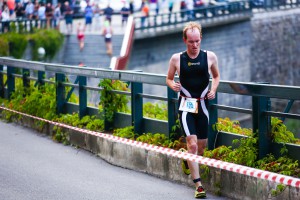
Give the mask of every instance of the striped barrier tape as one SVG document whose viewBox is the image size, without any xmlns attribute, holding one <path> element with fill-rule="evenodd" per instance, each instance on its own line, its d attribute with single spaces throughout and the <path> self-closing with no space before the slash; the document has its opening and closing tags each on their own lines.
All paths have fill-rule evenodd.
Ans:
<svg viewBox="0 0 300 200">
<path fill-rule="evenodd" d="M 261 170 L 240 165 L 235 164 L 213 159 L 192 154 L 178 151 L 168 148 L 153 145 L 124 138 L 119 137 L 108 134 L 88 130 L 75 127 L 61 123 L 56 122 L 48 120 L 17 111 L 13 110 L 0 106 L 0 109 L 6 110 L 12 112 L 25 116 L 52 124 L 58 126 L 70 129 L 84 133 L 104 138 L 112 141 L 121 143 L 133 146 L 151 151 L 153 151 L 167 155 L 199 163 L 200 164 L 210 166 L 216 168 L 225 170 L 241 174 L 266 180 L 298 188 L 300 188 L 300 179 L 271 172 Z"/>
</svg>

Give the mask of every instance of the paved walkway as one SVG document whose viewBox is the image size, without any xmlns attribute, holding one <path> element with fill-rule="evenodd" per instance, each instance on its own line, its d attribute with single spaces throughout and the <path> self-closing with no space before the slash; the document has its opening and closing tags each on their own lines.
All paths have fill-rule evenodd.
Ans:
<svg viewBox="0 0 300 200">
<path fill-rule="evenodd" d="M 0 189 L 0 199 L 11 200 L 64 200 L 68 199 L 77 200 L 114 200 L 118 199 L 127 200 L 164 200 L 168 199 L 173 200 L 189 200 L 194 199 L 193 195 L 194 191 L 191 187 L 168 181 L 145 174 L 122 168 L 113 166 L 93 154 L 81 149 L 78 149 L 53 142 L 50 138 L 37 133 L 32 130 L 16 125 L 12 123 L 8 124 L 0 121 Z M 227 199 L 222 197 L 218 197 L 208 193 L 208 199 Z"/>
</svg>

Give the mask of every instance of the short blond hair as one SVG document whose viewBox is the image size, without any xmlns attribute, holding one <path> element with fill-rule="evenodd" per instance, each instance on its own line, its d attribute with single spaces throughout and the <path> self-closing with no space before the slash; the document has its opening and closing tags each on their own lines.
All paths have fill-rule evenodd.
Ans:
<svg viewBox="0 0 300 200">
<path fill-rule="evenodd" d="M 195 28 L 199 30 L 200 34 L 201 37 L 202 35 L 202 28 L 201 24 L 200 24 L 196 22 L 188 22 L 183 29 L 183 38 L 186 39 L 187 39 L 187 31 L 190 29 L 194 30 L 193 29 Z"/>
</svg>

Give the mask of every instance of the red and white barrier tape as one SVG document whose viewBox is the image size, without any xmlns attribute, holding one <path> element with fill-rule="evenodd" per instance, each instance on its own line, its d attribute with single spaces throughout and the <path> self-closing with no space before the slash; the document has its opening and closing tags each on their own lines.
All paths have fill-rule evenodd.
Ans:
<svg viewBox="0 0 300 200">
<path fill-rule="evenodd" d="M 275 182 L 298 188 L 300 188 L 300 179 L 288 176 L 278 174 L 253 168 L 248 167 L 235 164 L 213 159 L 200 156 L 188 153 L 178 151 L 168 148 L 161 147 L 153 145 L 115 136 L 103 133 L 83 129 L 52 121 L 37 117 L 13 110 L 0 106 L 0 109 L 6 110 L 12 112 L 32 118 L 62 127 L 68 128 L 74 130 L 84 133 L 104 138 L 113 141 L 133 146 L 151 151 L 153 151 L 167 155 L 175 157 L 181 158 L 209 166 L 245 175 Z"/>
</svg>

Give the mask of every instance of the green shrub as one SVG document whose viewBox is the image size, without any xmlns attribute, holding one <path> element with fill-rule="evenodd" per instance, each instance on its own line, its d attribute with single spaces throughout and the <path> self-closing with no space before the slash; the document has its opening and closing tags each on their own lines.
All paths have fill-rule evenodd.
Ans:
<svg viewBox="0 0 300 200">
<path fill-rule="evenodd" d="M 27 36 L 25 35 L 12 32 L 10 33 L 6 33 L 3 37 L 7 38 L 7 39 L 9 43 L 9 50 L 10 56 L 11 56 L 18 59 L 22 58 L 23 55 L 26 49 L 28 43 Z"/>
<path fill-rule="evenodd" d="M 52 29 L 40 29 L 36 31 L 36 32 L 29 36 L 29 38 L 32 42 L 33 46 L 32 47 L 32 60 L 39 60 L 38 49 L 38 48 L 42 47 L 44 48 L 46 53 L 45 56 L 46 59 L 52 59 L 55 55 L 58 50 L 63 43 L 64 39 L 64 36 L 59 31 Z"/>
<path fill-rule="evenodd" d="M 9 54 L 9 43 L 6 37 L 0 37 L 0 56 L 8 56 Z"/>
</svg>

